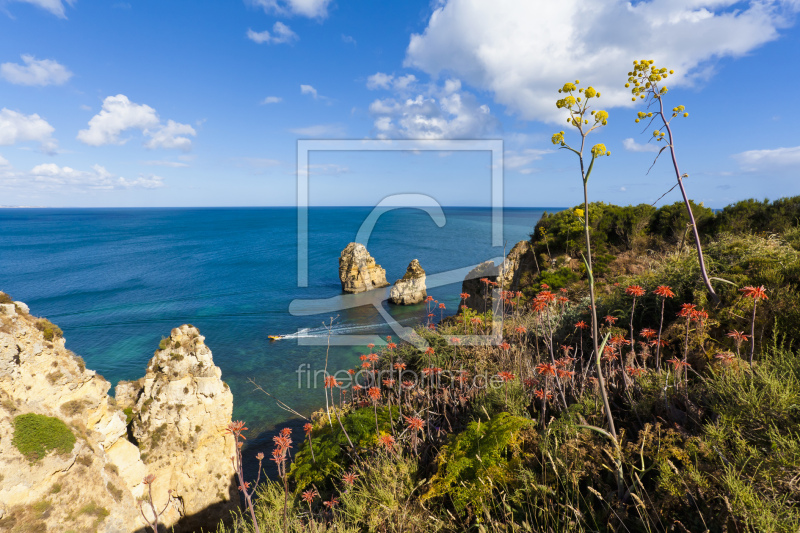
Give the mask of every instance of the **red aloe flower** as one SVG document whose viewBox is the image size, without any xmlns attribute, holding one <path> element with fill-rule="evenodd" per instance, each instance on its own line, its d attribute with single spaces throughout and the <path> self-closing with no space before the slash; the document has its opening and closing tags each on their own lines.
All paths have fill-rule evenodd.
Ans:
<svg viewBox="0 0 800 533">
<path fill-rule="evenodd" d="M 349 485 L 353 485 L 355 481 L 359 476 L 356 474 L 351 472 L 343 475 L 343 481 Z"/>
<path fill-rule="evenodd" d="M 653 292 L 657 295 L 663 298 L 674 298 L 675 294 L 669 286 L 662 286 L 657 287 Z"/>
<path fill-rule="evenodd" d="M 636 297 L 640 297 L 644 295 L 645 294 L 645 290 L 640 286 L 636 285 L 632 285 L 632 286 L 627 287 L 625 291 L 627 295 Z"/>
</svg>

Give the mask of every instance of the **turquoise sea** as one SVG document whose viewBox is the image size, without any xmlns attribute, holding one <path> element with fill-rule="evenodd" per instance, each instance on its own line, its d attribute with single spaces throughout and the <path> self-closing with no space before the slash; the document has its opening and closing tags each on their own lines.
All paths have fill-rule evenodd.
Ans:
<svg viewBox="0 0 800 533">
<path fill-rule="evenodd" d="M 309 248 L 308 287 L 297 287 L 297 212 L 292 208 L 115 209 L 0 209 L 0 289 L 29 305 L 33 314 L 47 317 L 63 329 L 67 347 L 85 358 L 87 364 L 115 385 L 120 379 L 139 379 L 161 338 L 183 323 L 198 326 L 235 398 L 234 418 L 244 420 L 250 428 L 248 446 L 268 452 L 277 426 L 300 423 L 246 381 L 251 378 L 280 400 L 307 416 L 325 403 L 322 390 L 298 389 L 297 368 L 305 362 L 315 369 L 324 368 L 325 346 L 299 346 L 296 337 L 271 343 L 266 336 L 304 331 L 303 336 L 326 336 L 321 324 L 336 315 L 292 316 L 288 308 L 293 299 L 328 298 L 342 293 L 337 271 L 340 251 L 353 239 L 371 207 L 321 207 L 309 209 Z M 503 246 L 492 248 L 490 208 L 444 208 L 447 223 L 439 228 L 424 211 L 409 209 L 392 210 L 381 215 L 368 242 L 369 252 L 386 271 L 390 284 L 403 275 L 410 260 L 417 257 L 428 275 L 469 266 L 503 254 Z M 362 307 L 338 312 L 332 333 L 391 334 L 374 308 Z M 561 208 L 505 209 L 503 226 L 505 250 L 527 238 L 543 212 Z M 329 366 L 334 369 L 354 368 L 366 347 L 333 346 Z M 398 308 L 385 303 L 387 310 L 403 325 L 414 325 L 425 318 L 424 305 Z M 460 283 L 428 290 L 452 314 L 459 302 Z"/>
</svg>

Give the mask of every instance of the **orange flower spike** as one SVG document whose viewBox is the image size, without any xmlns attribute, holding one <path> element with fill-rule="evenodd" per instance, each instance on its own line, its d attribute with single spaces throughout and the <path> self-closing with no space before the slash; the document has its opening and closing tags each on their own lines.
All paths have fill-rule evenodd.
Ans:
<svg viewBox="0 0 800 533">
<path fill-rule="evenodd" d="M 653 292 L 657 295 L 663 298 L 674 298 L 675 294 L 669 286 L 662 286 L 657 287 Z"/>
<path fill-rule="evenodd" d="M 640 286 L 636 285 L 632 285 L 632 286 L 627 287 L 625 291 L 627 295 L 636 297 L 640 297 L 644 295 L 645 294 L 645 290 Z"/>
<path fill-rule="evenodd" d="M 763 285 L 759 287 L 747 286 L 739 290 L 743 292 L 744 296 L 756 300 L 756 301 L 760 299 L 767 300 L 768 298 L 766 294 L 766 289 Z"/>
</svg>

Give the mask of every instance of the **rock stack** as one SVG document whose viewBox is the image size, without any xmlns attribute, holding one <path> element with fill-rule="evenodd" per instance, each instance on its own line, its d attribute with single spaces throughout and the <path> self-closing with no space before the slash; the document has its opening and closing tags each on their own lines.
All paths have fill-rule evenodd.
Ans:
<svg viewBox="0 0 800 533">
<path fill-rule="evenodd" d="M 390 302 L 399 305 L 411 305 L 423 302 L 427 295 L 426 288 L 426 274 L 420 265 L 418 259 L 413 259 L 407 268 L 405 275 L 400 279 L 395 282 L 390 292 Z"/>
<path fill-rule="evenodd" d="M 221 380 L 221 370 L 214 364 L 211 351 L 204 343 L 205 338 L 190 324 L 172 330 L 170 336 L 163 340 L 149 363 L 145 377 L 135 382 L 122 383 L 118 388 L 121 403 L 135 399 L 133 406 L 132 434 L 139 444 L 148 471 L 162 481 L 153 485 L 154 500 L 161 502 L 167 501 L 167 490 L 171 489 L 178 504 L 169 508 L 162 520 L 168 524 L 180 522 L 180 529 L 189 530 L 226 516 L 235 508 L 238 500 L 233 483 L 234 469 L 230 459 L 235 455 L 234 438 L 224 432 L 232 417 L 233 397 L 229 387 Z M 202 521 L 191 525 L 191 517 L 203 511 Z"/>
<path fill-rule="evenodd" d="M 353 242 L 347 245 L 340 255 L 339 264 L 339 275 L 343 292 L 348 293 L 358 293 L 388 286 L 385 270 L 376 263 L 363 244 Z"/>
</svg>

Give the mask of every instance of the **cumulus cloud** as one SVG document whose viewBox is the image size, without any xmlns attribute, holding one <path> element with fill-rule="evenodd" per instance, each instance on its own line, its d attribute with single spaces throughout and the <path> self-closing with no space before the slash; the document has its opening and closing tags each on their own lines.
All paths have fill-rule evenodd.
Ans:
<svg viewBox="0 0 800 533">
<path fill-rule="evenodd" d="M 343 42 L 349 44 L 357 45 L 357 43 L 355 39 L 351 36 L 342 33 L 341 37 Z"/>
<path fill-rule="evenodd" d="M 166 124 L 162 124 L 156 110 L 147 105 L 133 103 L 124 95 L 120 94 L 115 96 L 108 96 L 103 103 L 102 110 L 89 121 L 87 129 L 79 131 L 77 138 L 84 143 L 93 146 L 98 146 L 110 144 L 124 144 L 129 139 L 120 139 L 120 133 L 129 130 L 141 130 L 145 136 L 150 137 L 145 143 L 146 148 L 157 148 L 180 149 L 186 151 L 191 150 L 191 140 L 186 136 L 196 136 L 196 131 L 192 126 L 168 120 Z"/>
<path fill-rule="evenodd" d="M 491 91 L 497 101 L 524 119 L 561 122 L 564 115 L 555 107 L 556 89 L 576 77 L 602 91 L 601 106 L 631 105 L 630 95 L 623 85 L 633 59 L 652 58 L 657 65 L 675 69 L 676 75 L 670 78 L 671 85 L 687 85 L 714 70 L 712 62 L 724 57 L 739 57 L 778 37 L 778 30 L 790 24 L 800 5 L 796 0 L 655 0 L 632 3 L 627 0 L 566 0 L 551 2 L 545 0 L 480 2 L 469 0 L 450 0 L 433 11 L 424 33 L 411 36 L 404 64 L 435 76 L 447 73 L 483 90 Z"/>
<path fill-rule="evenodd" d="M 442 88 L 434 84 L 428 84 L 412 98 L 403 96 L 408 86 L 404 84 L 397 85 L 395 77 L 388 81 L 382 78 L 376 78 L 373 82 L 391 86 L 399 95 L 373 101 L 368 109 L 374 118 L 374 133 L 379 138 L 439 139 L 470 138 L 480 137 L 496 129 L 497 123 L 488 106 L 479 104 L 473 94 L 460 90 L 460 84 L 448 79 Z"/>
<path fill-rule="evenodd" d="M 261 103 L 262 105 L 273 104 L 282 102 L 282 98 L 281 97 L 273 96 L 269 96 L 262 100 Z"/>
<path fill-rule="evenodd" d="M 47 11 L 60 18 L 66 19 L 65 6 L 63 0 L 10 0 L 12 3 L 13 1 L 31 4 Z M 66 0 L 66 4 L 70 6 L 74 6 L 75 0 Z"/>
<path fill-rule="evenodd" d="M 733 155 L 733 157 L 744 171 L 750 172 L 769 171 L 774 171 L 792 168 L 793 170 L 800 166 L 800 146 L 794 147 L 785 147 L 773 149 L 752 150 Z"/>
<path fill-rule="evenodd" d="M 149 140 L 145 142 L 145 147 L 152 149 L 158 148 L 175 149 L 180 149 L 186 151 L 191 150 L 192 142 L 186 135 L 196 136 L 196 130 L 190 125 L 178 123 L 172 120 L 168 120 L 167 124 L 153 130 L 147 129 L 143 131 L 145 135 L 150 136 Z"/>
<path fill-rule="evenodd" d="M 288 15 L 297 15 L 312 18 L 325 18 L 328 14 L 327 10 L 331 0 L 244 0 L 248 3 L 254 6 L 262 8 L 267 14 Z"/>
<path fill-rule="evenodd" d="M 65 83 L 73 74 L 65 67 L 54 60 L 38 60 L 32 55 L 23 54 L 21 57 L 24 64 L 12 63 L 11 62 L 0 64 L 0 75 L 7 81 L 13 84 L 35 86 L 58 85 Z"/>
<path fill-rule="evenodd" d="M 299 39 L 298 35 L 294 32 L 286 25 L 278 21 L 273 25 L 272 32 L 266 30 L 259 33 L 249 28 L 246 35 L 249 39 L 259 44 L 285 44 L 295 41 Z"/>
<path fill-rule="evenodd" d="M 4 108 L 0 112 L 0 145 L 12 145 L 22 142 L 31 141 L 38 142 L 42 151 L 50 154 L 55 153 L 58 144 L 52 137 L 54 128 L 37 114 L 27 115 Z"/>
<path fill-rule="evenodd" d="M 28 171 L 18 171 L 9 166 L 0 167 L 0 187 L 18 187 L 35 188 L 41 190 L 61 190 L 65 189 L 82 190 L 104 190 L 142 188 L 152 189 L 164 186 L 163 178 L 155 175 L 141 175 L 134 179 L 128 179 L 113 174 L 101 165 L 93 165 L 89 171 L 77 170 L 67 166 L 61 166 L 51 163 L 37 165 Z"/>
<path fill-rule="evenodd" d="M 367 88 L 371 90 L 384 89 L 404 90 L 410 88 L 418 79 L 412 74 L 397 77 L 393 74 L 389 74 L 378 72 L 368 77 L 367 82 Z"/>
<path fill-rule="evenodd" d="M 624 149 L 628 151 L 635 152 L 658 152 L 661 148 L 655 144 L 650 143 L 644 144 L 640 144 L 636 142 L 633 138 L 627 138 L 622 141 Z"/>
</svg>

